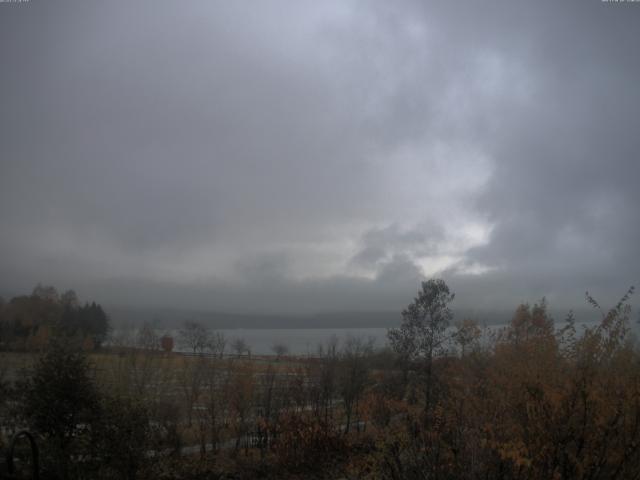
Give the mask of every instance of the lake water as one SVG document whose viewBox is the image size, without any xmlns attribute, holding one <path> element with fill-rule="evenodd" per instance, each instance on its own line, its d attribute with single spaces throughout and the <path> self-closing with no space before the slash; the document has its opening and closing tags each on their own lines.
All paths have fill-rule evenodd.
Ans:
<svg viewBox="0 0 640 480">
<path fill-rule="evenodd" d="M 294 355 L 315 355 L 320 344 L 326 345 L 334 336 L 338 341 L 338 349 L 348 337 L 355 337 L 374 340 L 374 348 L 383 348 L 387 343 L 387 328 L 352 328 L 296 329 L 239 329 L 218 329 L 214 331 L 223 334 L 226 340 L 226 346 L 225 353 L 233 354 L 232 343 L 238 339 L 243 339 L 253 355 L 274 355 L 273 346 L 277 344 L 285 345 L 288 349 L 288 353 Z M 124 342 L 131 345 L 138 332 L 127 330 L 117 330 L 111 333 L 115 343 Z M 172 336 L 175 342 L 174 351 L 189 351 L 185 347 L 180 345 L 180 332 L 177 328 L 170 330 L 156 330 L 156 334 L 160 336 L 166 334 Z"/>
<path fill-rule="evenodd" d="M 253 354 L 262 355 L 274 354 L 272 347 L 276 344 L 282 344 L 287 346 L 290 354 L 297 355 L 315 354 L 319 344 L 326 344 L 334 337 L 338 339 L 338 347 L 349 337 L 373 338 L 375 348 L 385 347 L 386 343 L 387 328 L 361 328 L 345 329 L 229 329 L 219 330 L 227 340 L 227 351 L 231 352 L 230 345 L 236 339 L 241 338 L 246 342 Z"/>
<path fill-rule="evenodd" d="M 346 328 L 342 329 L 332 328 L 330 329 L 221 329 L 217 331 L 223 334 L 227 341 L 226 353 L 232 353 L 231 344 L 235 339 L 243 339 L 254 354 L 259 355 L 270 355 L 274 354 L 272 347 L 276 344 L 282 344 L 287 346 L 291 355 L 314 355 L 317 351 L 320 344 L 326 345 L 333 337 L 337 338 L 339 348 L 350 337 L 373 339 L 375 348 L 382 348 L 388 345 L 387 334 L 388 328 Z M 583 327 L 594 326 L 595 322 L 576 322 L 576 328 L 578 332 L 582 331 Z M 488 330 L 496 330 L 504 327 L 504 325 L 487 326 Z M 556 322 L 556 327 L 563 327 L 565 322 Z M 171 332 L 178 341 L 178 331 Z M 178 345 L 177 350 L 181 351 Z"/>
<path fill-rule="evenodd" d="M 316 355 L 319 345 L 327 345 L 335 336 L 339 349 L 349 337 L 353 337 L 373 340 L 375 348 L 382 348 L 388 345 L 387 334 L 388 328 L 339 328 L 297 329 L 221 329 L 215 330 L 224 335 L 227 342 L 225 353 L 233 353 L 232 344 L 236 339 L 242 339 L 254 355 L 274 355 L 273 347 L 277 344 L 285 345 L 288 349 L 289 354 L 296 355 Z M 156 331 L 158 335 L 167 334 L 172 336 L 175 340 L 175 351 L 185 351 L 181 348 L 179 330 L 172 330 Z M 576 327 L 578 334 L 587 326 L 593 327 L 596 322 L 576 322 Z M 504 327 L 504 325 L 487 325 L 487 331 L 494 331 Z M 131 339 L 135 338 L 136 332 L 129 331 L 128 337 Z M 565 322 L 557 322 L 556 327 L 561 328 Z"/>
</svg>

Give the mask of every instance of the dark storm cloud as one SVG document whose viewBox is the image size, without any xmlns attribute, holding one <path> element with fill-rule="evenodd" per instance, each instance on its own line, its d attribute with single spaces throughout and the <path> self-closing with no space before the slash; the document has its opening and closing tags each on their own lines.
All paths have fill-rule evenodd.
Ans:
<svg viewBox="0 0 640 480">
<path fill-rule="evenodd" d="M 617 9 L 595 2 L 579 5 L 566 2 L 549 7 L 549 14 L 536 33 L 532 23 L 517 35 L 532 38 L 525 52 L 521 52 L 535 81 L 532 94 L 535 101 L 525 110 L 504 110 L 499 138 L 492 138 L 485 146 L 497 165 L 479 201 L 479 207 L 495 225 L 490 242 L 467 252 L 467 259 L 498 267 L 497 271 L 473 282 L 472 289 L 481 282 L 494 288 L 502 286 L 512 295 L 515 288 L 550 297 L 557 302 L 571 302 L 586 289 L 601 292 L 609 300 L 624 292 L 627 286 L 639 282 L 640 266 L 634 253 L 640 234 L 637 209 L 640 193 L 636 186 L 640 173 L 637 112 L 640 108 L 640 93 L 635 85 L 640 77 L 640 60 L 631 47 L 634 30 L 640 17 L 638 9 Z M 498 280 L 498 286 L 489 280 L 492 275 Z"/>
<path fill-rule="evenodd" d="M 32 2 L 0 5 L 0 162 L 0 291 L 16 293 L 39 281 L 52 282 L 113 303 L 161 304 L 223 309 L 284 311 L 396 309 L 411 299 L 422 275 L 445 274 L 460 301 L 488 306 L 507 305 L 545 295 L 558 302 L 571 302 L 587 288 L 614 295 L 639 279 L 640 265 L 634 250 L 640 239 L 638 212 L 640 167 L 638 126 L 640 62 L 635 45 L 640 6 L 589 2 L 315 2 Z"/>
</svg>

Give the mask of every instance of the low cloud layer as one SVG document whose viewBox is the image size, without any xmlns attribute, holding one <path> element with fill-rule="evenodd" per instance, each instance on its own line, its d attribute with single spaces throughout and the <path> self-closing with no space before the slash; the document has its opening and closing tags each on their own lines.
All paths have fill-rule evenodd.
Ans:
<svg viewBox="0 0 640 480">
<path fill-rule="evenodd" d="M 171 306 L 269 313 L 397 309 L 409 302 L 422 278 L 443 274 L 462 303 L 491 309 L 547 296 L 560 307 L 573 306 L 588 288 L 608 301 L 639 280 L 640 264 L 633 248 L 640 243 L 638 129 L 640 62 L 636 46 L 639 5 L 599 2 L 404 2 L 161 2 L 34 1 L 0 4 L 0 255 L 0 292 L 9 295 L 28 290 L 38 281 L 76 288 L 80 294 L 112 305 Z"/>
</svg>

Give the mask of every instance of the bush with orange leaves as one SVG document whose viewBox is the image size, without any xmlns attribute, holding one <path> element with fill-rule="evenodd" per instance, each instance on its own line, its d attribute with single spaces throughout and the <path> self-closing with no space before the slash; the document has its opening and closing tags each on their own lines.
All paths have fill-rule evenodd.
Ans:
<svg viewBox="0 0 640 480">
<path fill-rule="evenodd" d="M 521 479 L 615 479 L 640 478 L 640 354 L 629 339 L 630 308 L 627 301 L 632 293 L 631 288 L 614 308 L 602 313 L 600 323 L 578 333 L 573 317 L 569 317 L 566 326 L 557 330 L 547 312 L 545 301 L 533 306 L 523 305 L 518 308 L 510 325 L 497 335 L 488 349 L 473 352 L 460 358 L 439 359 L 433 365 L 442 381 L 442 390 L 432 411 L 426 419 L 410 411 L 401 422 L 392 423 L 380 437 L 373 458 L 376 465 L 372 478 L 411 479 L 415 478 L 470 479 L 488 478 Z M 589 303 L 599 309 L 597 302 L 588 296 Z"/>
<path fill-rule="evenodd" d="M 273 441 L 271 445 L 277 464 L 281 467 L 293 472 L 322 471 L 324 466 L 329 467 L 336 460 L 343 457 L 347 452 L 347 446 L 343 435 L 331 425 L 326 425 L 321 419 L 309 412 L 288 412 L 281 415 L 277 424 L 277 431 L 272 433 Z"/>
</svg>

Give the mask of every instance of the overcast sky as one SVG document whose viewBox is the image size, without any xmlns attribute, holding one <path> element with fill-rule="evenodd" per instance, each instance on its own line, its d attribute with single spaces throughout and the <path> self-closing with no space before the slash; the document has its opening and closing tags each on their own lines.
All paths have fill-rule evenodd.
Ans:
<svg viewBox="0 0 640 480">
<path fill-rule="evenodd" d="M 0 4 L 0 290 L 5 296 L 29 291 L 39 281 L 77 290 L 81 297 L 113 305 L 168 306 L 243 312 L 302 312 L 400 309 L 412 300 L 421 279 L 442 275 L 457 294 L 457 304 L 481 308 L 508 307 L 546 295 L 555 307 L 582 306 L 585 289 L 608 302 L 640 279 L 640 52 L 640 3 L 604 3 L 599 0 L 553 1 L 263 1 L 33 1 Z"/>
</svg>

